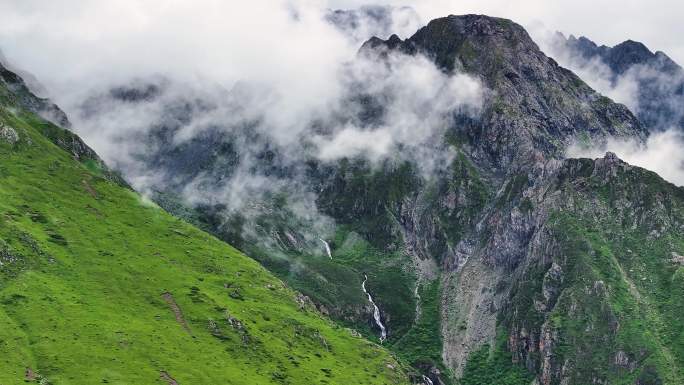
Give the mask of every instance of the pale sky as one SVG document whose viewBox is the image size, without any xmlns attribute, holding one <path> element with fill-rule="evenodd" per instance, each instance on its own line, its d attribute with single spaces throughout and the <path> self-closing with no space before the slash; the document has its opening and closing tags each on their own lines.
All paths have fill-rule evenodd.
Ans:
<svg viewBox="0 0 684 385">
<path fill-rule="evenodd" d="M 363 0 L 329 0 L 331 7 L 351 8 L 366 4 L 378 4 L 405 5 L 413 7 L 426 20 L 450 14 L 459 14 L 474 13 L 509 18 L 531 29 L 543 25 L 550 30 L 563 32 L 567 34 L 585 35 L 599 44 L 614 45 L 628 39 L 641 41 L 654 51 L 661 50 L 665 52 L 679 63 L 684 63 L 684 45 L 682 41 L 684 34 L 684 1 L 680 0 L 501 0 L 381 0 L 374 2 Z"/>
<path fill-rule="evenodd" d="M 376 0 L 253 0 L 249 1 L 189 0 L 0 0 L 0 48 L 13 64 L 36 75 L 58 100 L 97 83 L 116 83 L 135 76 L 162 73 L 186 77 L 196 76 L 227 85 L 239 80 L 281 85 L 290 91 L 305 90 L 315 99 L 321 97 L 311 92 L 326 92 L 326 83 L 340 62 L 353 56 L 358 47 L 341 37 L 339 32 L 321 20 L 321 14 L 329 8 L 353 8 L 365 5 L 411 6 L 423 21 L 450 14 L 477 13 L 509 18 L 525 26 L 533 37 L 539 38 L 551 30 L 586 36 L 600 44 L 614 45 L 629 38 L 644 42 L 650 49 L 664 51 L 680 64 L 684 64 L 684 45 L 681 40 L 684 35 L 684 0 L 575 0 L 571 1 L 549 0 Z"/>
</svg>

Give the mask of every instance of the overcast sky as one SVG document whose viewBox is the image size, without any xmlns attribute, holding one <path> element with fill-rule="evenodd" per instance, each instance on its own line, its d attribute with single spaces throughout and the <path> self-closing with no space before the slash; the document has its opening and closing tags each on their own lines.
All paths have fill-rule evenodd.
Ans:
<svg viewBox="0 0 684 385">
<path fill-rule="evenodd" d="M 684 1 L 680 0 L 519 0 L 289 0 L 115 0 L 0 0 L 0 49 L 14 66 L 34 74 L 48 88 L 48 95 L 69 112 L 72 104 L 80 102 L 91 89 L 102 89 L 138 78 L 161 74 L 182 81 L 197 83 L 198 79 L 229 88 L 238 82 L 263 85 L 288 95 L 292 103 L 283 112 L 295 119 L 312 106 L 324 104 L 338 94 L 340 65 L 354 57 L 364 36 L 351 39 L 324 21 L 322 15 L 329 9 L 351 9 L 366 5 L 409 6 L 419 15 L 396 29 L 400 36 L 407 37 L 422 24 L 434 18 L 451 14 L 479 13 L 508 18 L 524 25 L 543 48 L 542 37 L 553 31 L 587 36 L 600 44 L 614 45 L 629 38 L 644 42 L 653 50 L 662 50 L 680 63 L 684 63 L 684 45 L 681 40 L 684 35 Z"/>
<path fill-rule="evenodd" d="M 409 5 L 417 10 L 420 15 L 427 20 L 449 14 L 477 13 L 509 18 L 529 28 L 537 28 L 542 25 L 551 30 L 557 30 L 567 34 L 584 35 L 600 44 L 615 45 L 629 38 L 647 44 L 653 51 L 661 49 L 680 63 L 684 63 L 684 45 L 681 40 L 684 35 L 684 1 L 678 0 L 491 0 L 379 0 L 375 4 Z M 355 7 L 368 3 L 363 0 L 330 0 L 332 7 Z"/>
<path fill-rule="evenodd" d="M 264 85 L 290 97 L 292 107 L 284 110 L 295 119 L 311 106 L 324 104 L 338 93 L 340 65 L 354 57 L 364 36 L 351 39 L 324 21 L 322 16 L 327 10 L 339 8 L 349 9 L 367 5 L 409 6 L 419 14 L 396 32 L 407 38 L 423 22 L 450 14 L 480 13 L 509 18 L 525 26 L 539 43 L 550 32 L 558 30 L 567 34 L 585 35 L 597 42 L 614 45 L 628 38 L 645 42 L 652 50 L 663 50 L 680 63 L 684 63 L 684 45 L 680 43 L 684 32 L 684 0 L 575 0 L 571 1 L 549 0 L 412 0 L 253 0 L 247 1 L 189 0 L 0 0 L 0 49 L 14 66 L 32 73 L 47 87 L 50 96 L 69 113 L 72 104 L 80 102 L 91 89 L 102 89 L 138 78 L 161 74 L 179 80 L 195 83 L 200 79 L 229 88 L 238 82 Z"/>
<path fill-rule="evenodd" d="M 479 13 L 509 18 L 526 26 L 533 36 L 540 36 L 540 31 L 561 31 L 567 34 L 585 35 L 599 43 L 614 45 L 628 38 L 645 42 L 652 50 L 663 50 L 680 63 L 684 63 L 684 45 L 680 43 L 684 32 L 684 1 L 678 0 L 523 0 L 413 0 L 256 0 L 248 1 L 196 0 L 124 0 L 110 1 L 88 0 L 0 0 L 0 48 L 17 66 L 27 69 L 58 92 L 65 92 L 57 83 L 92 82 L 144 71 L 198 73 L 209 78 L 230 81 L 249 79 L 251 75 L 268 77 L 275 65 L 288 67 L 285 72 L 290 76 L 303 74 L 314 83 L 329 75 L 326 67 L 353 53 L 355 49 L 316 19 L 325 8 L 353 8 L 368 4 L 410 6 L 426 21 L 449 14 Z M 273 78 L 264 81 L 279 81 L 284 71 L 275 71 Z M 293 14 L 304 22 L 292 24 Z"/>
<path fill-rule="evenodd" d="M 135 37 L 139 46 L 162 44 L 169 37 L 182 39 L 170 29 L 184 30 L 183 23 L 196 29 L 185 35 L 187 39 L 203 36 L 207 39 L 222 39 L 230 49 L 234 49 L 240 39 L 246 46 L 253 40 L 277 39 L 278 23 L 273 18 L 278 16 L 274 9 L 290 6 L 294 9 L 351 8 L 371 4 L 407 5 L 415 8 L 424 20 L 451 14 L 478 13 L 509 18 L 522 24 L 535 32 L 542 25 L 549 30 L 558 30 L 568 34 L 585 35 L 599 43 L 614 45 L 628 38 L 644 42 L 653 50 L 663 50 L 680 63 L 684 63 L 684 45 L 680 43 L 684 32 L 684 0 L 575 0 L 571 1 L 551 0 L 398 0 L 270 0 L 234 1 L 204 0 L 183 1 L 179 0 L 124 0 L 110 1 L 88 0 L 0 0 L 0 47 L 12 58 L 23 66 L 39 68 L 49 59 L 39 55 L 62 51 L 72 55 L 78 55 L 77 49 L 92 49 L 100 42 L 111 47 L 98 47 L 101 55 L 116 55 L 117 43 Z M 158 27 L 157 33 L 140 36 L 140 32 L 149 33 L 148 26 Z M 64 65 L 55 59 L 54 66 Z M 179 46 L 188 43 L 178 40 Z M 304 48 L 287 47 L 296 50 Z"/>
</svg>

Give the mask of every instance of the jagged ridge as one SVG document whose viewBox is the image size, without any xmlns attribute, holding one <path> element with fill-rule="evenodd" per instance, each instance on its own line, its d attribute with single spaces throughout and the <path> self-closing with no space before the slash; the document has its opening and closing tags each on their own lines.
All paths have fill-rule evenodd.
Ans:
<svg viewBox="0 0 684 385">
<path fill-rule="evenodd" d="M 637 87 L 635 91 L 636 111 L 637 115 L 644 125 L 654 131 L 676 128 L 684 131 L 684 109 L 680 106 L 684 105 L 684 69 L 664 53 L 660 51 L 653 53 L 642 43 L 628 40 L 613 47 L 599 46 L 584 36 L 577 38 L 571 35 L 567 39 L 560 33 L 555 36 L 554 48 L 567 51 L 576 65 L 583 66 L 588 62 L 597 61 L 607 66 L 611 71 L 605 80 L 615 87 L 619 82 L 633 81 Z"/>
</svg>

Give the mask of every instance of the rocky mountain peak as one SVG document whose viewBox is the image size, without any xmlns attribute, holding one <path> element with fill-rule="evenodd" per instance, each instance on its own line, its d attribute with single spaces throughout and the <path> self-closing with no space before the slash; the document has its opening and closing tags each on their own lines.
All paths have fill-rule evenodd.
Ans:
<svg viewBox="0 0 684 385">
<path fill-rule="evenodd" d="M 483 112 L 479 120 L 457 125 L 454 135 L 473 147 L 471 153 L 476 163 L 508 172 L 522 166 L 537 162 L 546 157 L 561 157 L 566 145 L 581 136 L 601 142 L 608 136 L 623 136 L 644 138 L 646 133 L 637 120 L 625 106 L 617 104 L 593 90 L 572 72 L 560 66 L 542 52 L 523 27 L 509 20 L 481 15 L 451 15 L 430 22 L 405 41 L 394 36 L 387 40 L 372 38 L 362 46 L 361 53 L 379 52 L 383 55 L 393 51 L 409 55 L 422 54 L 430 58 L 445 72 L 464 72 L 479 79 L 490 92 L 486 93 Z"/>
<path fill-rule="evenodd" d="M 642 43 L 631 40 L 627 40 L 613 47 L 613 49 L 608 52 L 608 61 L 614 63 L 615 63 L 615 71 L 619 73 L 623 73 L 629 69 L 632 65 L 651 61 L 655 59 L 655 54 L 653 53 Z"/>
<path fill-rule="evenodd" d="M 527 32 L 519 25 L 507 19 L 498 18 L 484 15 L 470 14 L 465 15 L 450 15 L 445 17 L 432 20 L 428 25 L 417 32 L 417 35 L 428 34 L 434 37 L 434 33 L 440 33 L 444 35 L 450 35 L 453 37 L 464 37 L 487 36 L 492 37 L 497 36 L 504 39 L 508 39 L 517 35 L 518 37 L 527 36 Z"/>
<path fill-rule="evenodd" d="M 511 59 L 513 54 L 525 52 L 535 57 L 536 61 L 546 61 L 546 59 L 532 40 L 523 27 L 509 20 L 481 15 L 469 14 L 460 16 L 452 15 L 432 20 L 424 27 L 420 29 L 412 36 L 404 41 L 395 36 L 385 41 L 375 38 L 368 41 L 361 49 L 376 48 L 382 46 L 389 49 L 399 48 L 406 53 L 413 54 L 419 52 L 433 58 L 436 64 L 448 72 L 456 69 L 496 71 L 500 64 L 515 65 L 515 62 L 507 59 Z"/>
</svg>

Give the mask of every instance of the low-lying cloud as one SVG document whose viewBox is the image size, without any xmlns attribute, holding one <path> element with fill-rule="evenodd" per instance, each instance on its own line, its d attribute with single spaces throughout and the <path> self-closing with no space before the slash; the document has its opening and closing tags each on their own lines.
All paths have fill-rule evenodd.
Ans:
<svg viewBox="0 0 684 385">
<path fill-rule="evenodd" d="M 407 8 L 372 8 L 384 18 L 369 17 L 367 10 L 351 24 L 331 24 L 330 11 L 304 1 L 280 2 L 272 10 L 246 4 L 242 17 L 264 19 L 248 27 L 242 22 L 229 26 L 209 20 L 209 27 L 192 20 L 182 23 L 184 14 L 192 12 L 183 5 L 169 7 L 160 11 L 168 20 L 161 19 L 145 5 L 128 4 L 142 16 L 124 31 L 115 26 L 98 30 L 98 42 L 109 48 L 93 47 L 89 41 L 69 40 L 62 47 L 68 52 L 91 52 L 79 64 L 45 83 L 71 118 L 74 128 L 108 163 L 123 173 L 137 190 L 147 194 L 172 191 L 190 205 L 212 207 L 231 228 L 234 217 L 240 216 L 242 237 L 274 248 L 284 241 L 321 248 L 318 238 L 331 236 L 335 223 L 317 208 L 317 191 L 307 175 L 309 161 L 331 166 L 344 157 L 365 160 L 370 167 L 385 167 L 410 161 L 425 179 L 447 166 L 453 155 L 442 139 L 458 115 L 476 116 L 480 112 L 484 91 L 478 79 L 460 73 L 444 74 L 427 57 L 390 53 L 379 58 L 358 54 L 358 49 L 371 33 L 387 37 L 390 29 L 399 28 L 405 36 L 412 34 L 419 25 L 414 12 Z M 130 31 L 150 39 L 160 38 L 159 44 L 144 51 Z M 79 14 L 105 22 L 101 9 L 84 8 Z M 211 1 L 209 13 L 226 14 L 229 7 Z M 58 54 L 56 67 L 67 65 L 64 52 Z M 250 31 L 260 34 L 253 39 L 237 39 Z M 19 26 L 17 34 L 28 33 L 28 26 Z M 177 29 L 169 30 L 168 22 L 178 21 Z M 46 71 L 37 63 L 36 74 Z M 278 227 L 286 222 L 291 230 Z"/>
<path fill-rule="evenodd" d="M 408 38 L 427 22 L 420 17 L 415 9 L 409 6 L 395 6 L 364 5 L 353 9 L 340 9 L 330 10 L 325 17 L 330 23 L 343 32 L 343 34 L 353 42 L 362 43 L 370 37 L 375 36 L 384 39 L 389 38 L 392 34 L 396 34 L 401 38 Z"/>
<path fill-rule="evenodd" d="M 363 158 L 375 164 L 387 159 L 412 162 L 428 177 L 437 168 L 445 166 L 450 156 L 443 145 L 443 137 L 457 115 L 477 116 L 483 101 L 483 89 L 478 79 L 464 74 L 445 74 L 424 56 L 393 53 L 381 60 L 356 54 L 341 65 L 335 76 L 337 93 L 324 102 L 302 107 L 297 119 L 282 111 L 280 105 L 290 103 L 277 87 L 241 82 L 228 89 L 206 81 L 191 83 L 154 78 L 129 82 L 125 86 L 95 93 L 77 108 L 72 116 L 76 126 L 88 143 L 94 146 L 105 160 L 123 170 L 136 188 L 143 191 L 156 188 L 167 178 L 152 166 L 148 155 L 162 150 L 160 146 L 181 146 L 206 135 L 222 135 L 220 140 L 230 140 L 240 153 L 239 164 L 252 171 L 255 160 L 266 148 L 277 152 L 283 165 L 295 167 L 310 159 L 329 162 L 345 158 Z M 245 180 L 246 171 L 240 177 L 239 184 L 265 186 L 270 184 L 259 179 L 252 183 Z M 164 135 L 172 135 L 163 142 L 152 140 L 158 130 L 165 130 Z"/>
<path fill-rule="evenodd" d="M 543 48 L 562 65 L 570 69 L 577 74 L 589 85 L 600 93 L 609 97 L 615 101 L 624 104 L 639 117 L 648 128 L 654 130 L 665 130 L 673 126 L 681 126 L 684 130 L 684 72 L 663 53 L 657 53 L 644 61 L 624 68 L 630 59 L 612 64 L 619 67 L 619 72 L 614 71 L 598 54 L 592 55 L 591 51 L 585 51 L 577 45 L 583 40 L 566 40 L 564 36 L 548 32 L 541 41 Z M 631 43 L 631 49 L 636 49 L 638 43 Z M 585 44 L 591 44 L 584 40 Z"/>
<path fill-rule="evenodd" d="M 453 123 L 453 117 L 458 114 L 477 115 L 483 103 L 483 89 L 478 79 L 464 74 L 445 74 L 436 67 L 433 62 L 421 55 L 411 56 L 393 52 L 385 59 L 379 60 L 373 56 L 358 58 L 346 68 L 344 77 L 349 98 L 361 96 L 376 101 L 381 111 L 369 123 L 355 115 L 356 111 L 347 103 L 342 103 L 335 115 L 350 123 L 334 128 L 330 134 L 314 136 L 314 142 L 318 147 L 318 157 L 325 161 L 336 160 L 344 157 L 363 156 L 375 163 L 390 155 L 414 162 L 426 173 L 439 166 L 440 147 L 446 131 Z M 421 152 L 426 147 L 434 151 Z M 428 153 L 434 154 L 428 158 Z"/>
<path fill-rule="evenodd" d="M 596 147 L 588 147 L 580 144 L 576 144 L 568 148 L 566 155 L 571 158 L 596 158 L 601 157 L 608 151 L 613 152 L 626 162 L 658 173 L 661 177 L 678 186 L 684 186 L 684 140 L 684 136 L 680 131 L 672 129 L 662 132 L 652 134 L 644 145 L 636 141 L 611 139 L 604 145 Z"/>
</svg>

